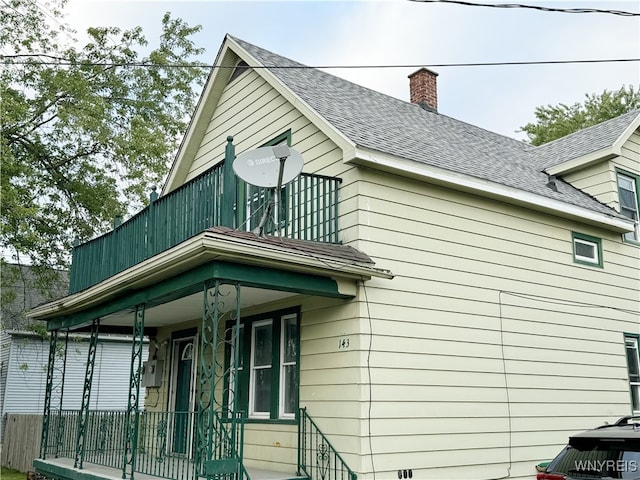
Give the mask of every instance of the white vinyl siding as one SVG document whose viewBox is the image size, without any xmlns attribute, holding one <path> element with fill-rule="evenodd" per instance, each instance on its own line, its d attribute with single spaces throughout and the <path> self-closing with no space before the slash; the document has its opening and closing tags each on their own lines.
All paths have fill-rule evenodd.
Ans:
<svg viewBox="0 0 640 480">
<path fill-rule="evenodd" d="M 26 413 L 39 414 L 43 413 L 49 348 L 49 340 L 33 336 L 12 336 L 3 413 Z M 123 341 L 107 341 L 99 342 L 96 348 L 96 352 L 90 401 L 90 409 L 127 409 L 131 350 L 130 339 Z M 89 343 L 85 340 L 74 340 L 70 338 L 68 345 L 63 403 L 63 409 L 79 409 L 81 405 Z M 56 358 L 54 383 L 61 379 L 62 359 Z M 143 358 L 147 357 L 148 346 L 145 342 L 143 349 Z M 59 342 L 64 342 L 64 338 L 59 338 Z M 52 404 L 52 408 L 59 407 Z"/>
<path fill-rule="evenodd" d="M 227 136 L 233 135 L 236 155 L 263 145 L 289 129 L 292 133 L 292 147 L 302 154 L 305 160 L 304 172 L 335 176 L 341 176 L 343 172 L 354 168 L 341 163 L 342 155 L 334 143 L 254 71 L 249 71 L 227 86 L 223 93 L 187 175 L 186 182 L 223 160 Z"/>
<path fill-rule="evenodd" d="M 379 267 L 393 271 L 394 280 L 369 279 L 352 302 L 304 297 L 242 312 L 250 315 L 301 305 L 299 405 L 305 407 L 360 480 L 376 478 L 397 478 L 397 469 L 413 468 L 414 478 L 499 478 L 511 473 L 511 478 L 534 478 L 533 465 L 556 456 L 569 434 L 629 413 L 629 381 L 620 332 L 637 330 L 639 249 L 622 242 L 619 234 L 386 173 L 343 164 L 341 149 L 252 70 L 225 87 L 187 177 L 191 178 L 223 159 L 227 135 L 233 135 L 237 154 L 257 147 L 291 128 L 293 146 L 306 159 L 303 171 L 340 177 L 340 240 L 369 254 Z M 296 461 L 296 427 L 292 424 L 247 422 L 244 456 L 250 466 L 290 472 Z M 579 188 L 617 209 L 616 167 L 637 172 L 640 141 L 635 133 L 622 150 L 623 155 L 566 177 Z M 607 269 L 586 268 L 573 262 L 572 230 L 600 238 Z M 347 337 L 349 348 L 339 348 Z"/>
<path fill-rule="evenodd" d="M 391 466 L 412 464 L 415 478 L 476 478 L 480 468 L 486 478 L 504 476 L 510 470 L 512 478 L 531 478 L 532 465 L 555 456 L 571 431 L 589 428 L 629 413 L 629 392 L 624 353 L 620 347 L 620 332 L 637 330 L 639 288 L 637 274 L 640 263 L 636 250 L 622 243 L 619 235 L 582 226 L 581 231 L 602 240 L 603 256 L 607 258 L 607 269 L 586 269 L 573 263 L 572 232 L 561 219 L 485 199 L 370 171 L 359 185 L 358 247 L 396 275 L 392 281 L 372 280 L 366 283 L 366 310 L 364 291 L 360 291 L 361 310 L 371 314 L 372 350 L 364 334 L 359 347 L 369 364 L 361 357 L 361 367 L 372 374 L 371 441 L 378 475 L 394 475 Z M 370 461 L 362 461 L 363 478 L 371 478 Z M 363 322 L 362 331 L 369 331 L 368 322 Z M 463 463 L 459 452 L 465 450 Z"/>
<path fill-rule="evenodd" d="M 636 132 L 629 138 L 621 148 L 621 155 L 608 160 L 603 160 L 597 163 L 562 176 L 565 181 L 618 211 L 622 210 L 620 200 L 619 182 L 617 171 L 627 172 L 627 176 L 632 178 L 640 176 L 640 133 Z M 634 236 L 638 238 L 640 232 L 627 234 L 627 238 Z M 636 195 L 639 187 L 637 180 L 635 183 Z"/>
<path fill-rule="evenodd" d="M 614 205 L 617 199 L 617 194 L 615 186 L 615 175 L 611 161 L 604 160 L 600 162 L 562 176 L 562 179 L 577 188 L 593 196 L 603 203 L 610 205 Z"/>
</svg>

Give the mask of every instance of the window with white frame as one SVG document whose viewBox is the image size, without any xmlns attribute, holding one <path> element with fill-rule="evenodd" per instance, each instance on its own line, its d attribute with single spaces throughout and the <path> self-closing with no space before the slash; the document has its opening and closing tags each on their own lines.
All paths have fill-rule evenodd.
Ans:
<svg viewBox="0 0 640 480">
<path fill-rule="evenodd" d="M 631 398 L 632 411 L 635 413 L 640 413 L 640 358 L 639 341 L 640 335 L 625 335 L 625 342 L 627 362 L 629 379 Z"/>
<path fill-rule="evenodd" d="M 297 398 L 297 364 L 299 336 L 298 331 L 298 322 L 296 314 L 286 316 L 282 317 L 281 329 L 280 366 L 279 411 L 280 418 L 294 418 L 298 403 Z"/>
<path fill-rule="evenodd" d="M 602 255 L 602 244 L 601 239 L 580 233 L 572 232 L 574 262 L 578 263 L 602 267 L 603 266 Z"/>
<path fill-rule="evenodd" d="M 270 414 L 271 395 L 272 363 L 273 339 L 273 321 L 272 319 L 256 322 L 252 325 L 251 356 L 249 417 L 264 417 L 269 418 Z"/>
<path fill-rule="evenodd" d="M 234 368 L 234 342 L 235 326 L 228 325 L 227 334 L 227 349 L 226 354 L 229 371 L 227 377 L 226 400 L 228 407 L 232 408 L 235 397 L 238 409 L 247 412 L 249 419 L 260 420 L 294 420 L 298 409 L 298 395 L 299 319 L 298 310 L 285 310 L 258 316 L 243 318 L 238 339 L 238 368 Z M 237 377 L 237 387 L 233 384 Z"/>
<path fill-rule="evenodd" d="M 234 398 L 241 398 L 241 393 L 235 391 L 235 379 L 237 375 L 241 379 L 244 369 L 244 358 L 243 351 L 244 341 L 239 341 L 238 343 L 237 368 L 235 368 L 236 357 L 235 344 L 236 344 L 235 339 L 236 334 L 240 335 L 238 340 L 242 340 L 244 336 L 244 325 L 241 324 L 237 334 L 235 325 L 233 325 L 230 330 L 229 347 L 229 363 L 228 390 L 227 388 L 228 396 L 227 400 L 231 412 L 232 410 Z"/>
<path fill-rule="evenodd" d="M 625 216 L 631 219 L 635 222 L 635 230 L 624 234 L 625 239 L 635 241 L 640 241 L 640 222 L 639 205 L 640 201 L 638 184 L 640 183 L 639 177 L 633 175 L 618 172 L 617 177 L 620 208 L 620 213 Z"/>
</svg>

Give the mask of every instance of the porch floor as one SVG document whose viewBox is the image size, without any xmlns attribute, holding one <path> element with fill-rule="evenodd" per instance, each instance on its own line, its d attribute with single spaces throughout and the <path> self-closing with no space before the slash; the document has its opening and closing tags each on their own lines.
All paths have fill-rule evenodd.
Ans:
<svg viewBox="0 0 640 480">
<path fill-rule="evenodd" d="M 88 462 L 84 462 L 82 470 L 73 467 L 74 459 L 70 458 L 58 457 L 60 458 L 48 458 L 44 460 L 38 459 L 34 460 L 34 466 L 39 470 L 46 475 L 47 466 L 51 466 L 56 470 L 60 469 L 69 470 L 74 473 L 68 477 L 80 480 L 85 476 L 89 480 L 122 480 L 122 470 Z M 281 472 L 245 467 L 251 480 L 304 480 L 308 477 L 301 477 Z M 134 480 L 152 480 L 165 479 L 165 477 L 154 476 L 138 472 L 134 472 Z"/>
</svg>

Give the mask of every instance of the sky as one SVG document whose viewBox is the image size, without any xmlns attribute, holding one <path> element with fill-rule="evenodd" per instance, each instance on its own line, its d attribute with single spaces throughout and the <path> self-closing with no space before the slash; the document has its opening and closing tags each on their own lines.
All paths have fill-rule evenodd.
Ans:
<svg viewBox="0 0 640 480">
<path fill-rule="evenodd" d="M 212 64 L 226 33 L 309 66 L 405 65 L 397 68 L 327 69 L 329 73 L 403 100 L 409 101 L 409 75 L 423 64 L 438 72 L 438 105 L 440 113 L 513 138 L 526 139 L 521 127 L 536 120 L 534 112 L 537 106 L 583 103 L 587 95 L 617 90 L 624 86 L 640 87 L 640 62 L 508 66 L 444 67 L 435 64 L 634 58 L 640 59 L 640 18 L 598 13 L 559 13 L 520 8 L 496 8 L 398 0 L 251 1 L 69 0 L 67 21 L 80 33 L 90 26 L 142 27 L 152 48 L 158 43 L 162 15 L 167 12 L 203 29 L 193 39 L 207 51 L 199 60 Z M 610 1 L 547 1 L 521 0 L 521 4 L 561 8 L 586 8 L 640 12 L 640 0 Z M 511 0 L 469 0 L 478 3 L 515 3 Z"/>
</svg>

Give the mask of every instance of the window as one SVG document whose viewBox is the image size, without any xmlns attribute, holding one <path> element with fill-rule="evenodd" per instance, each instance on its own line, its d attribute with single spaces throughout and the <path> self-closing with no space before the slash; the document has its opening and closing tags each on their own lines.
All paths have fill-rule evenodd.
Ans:
<svg viewBox="0 0 640 480">
<path fill-rule="evenodd" d="M 295 315 L 290 315 L 282 318 L 280 360 L 281 369 L 280 378 L 279 415 L 282 418 L 287 417 L 294 418 L 297 407 L 297 374 L 298 338 L 299 338 L 297 316 Z"/>
<path fill-rule="evenodd" d="M 587 235 L 574 232 L 572 233 L 573 245 L 573 250 L 574 262 L 584 264 L 602 267 L 603 266 L 602 255 L 602 248 L 601 239 Z"/>
<path fill-rule="evenodd" d="M 638 344 L 639 344 L 640 335 L 629 335 L 625 335 L 625 343 L 629 380 L 631 396 L 631 402 L 633 413 L 640 413 L 640 353 Z"/>
<path fill-rule="evenodd" d="M 232 408 L 234 397 L 236 394 L 233 389 L 235 379 L 236 369 L 239 378 L 241 378 L 244 370 L 244 357 L 243 350 L 244 342 L 242 341 L 244 334 L 244 325 L 240 325 L 239 331 L 240 339 L 238 346 L 238 365 L 237 369 L 234 368 L 235 358 L 234 341 L 236 333 L 236 326 L 232 325 L 230 332 L 230 337 L 228 338 L 229 352 L 229 362 L 228 360 L 229 367 L 228 386 L 229 384 L 227 403 Z M 240 393 L 237 398 L 241 398 Z"/>
<path fill-rule="evenodd" d="M 251 357 L 249 417 L 270 417 L 270 407 L 272 378 L 273 324 L 272 319 L 259 322 L 255 322 L 252 327 Z"/>
<path fill-rule="evenodd" d="M 635 222 L 635 230 L 624 234 L 625 240 L 640 241 L 639 202 L 640 204 L 638 183 L 640 183 L 639 177 L 628 174 L 618 173 L 617 175 L 620 210 L 621 214 L 631 219 Z"/>
<path fill-rule="evenodd" d="M 237 409 L 247 412 L 249 419 L 261 420 L 295 420 L 298 406 L 299 315 L 297 311 L 287 310 L 243 319 L 239 334 L 238 369 L 234 369 L 234 353 L 232 340 L 235 333 L 235 326 L 229 325 L 227 331 L 228 348 L 225 353 L 229 370 L 227 377 L 226 402 L 230 409 L 235 395 L 237 399 Z M 236 373 L 238 381 L 237 392 L 234 392 L 233 384 Z"/>
</svg>

